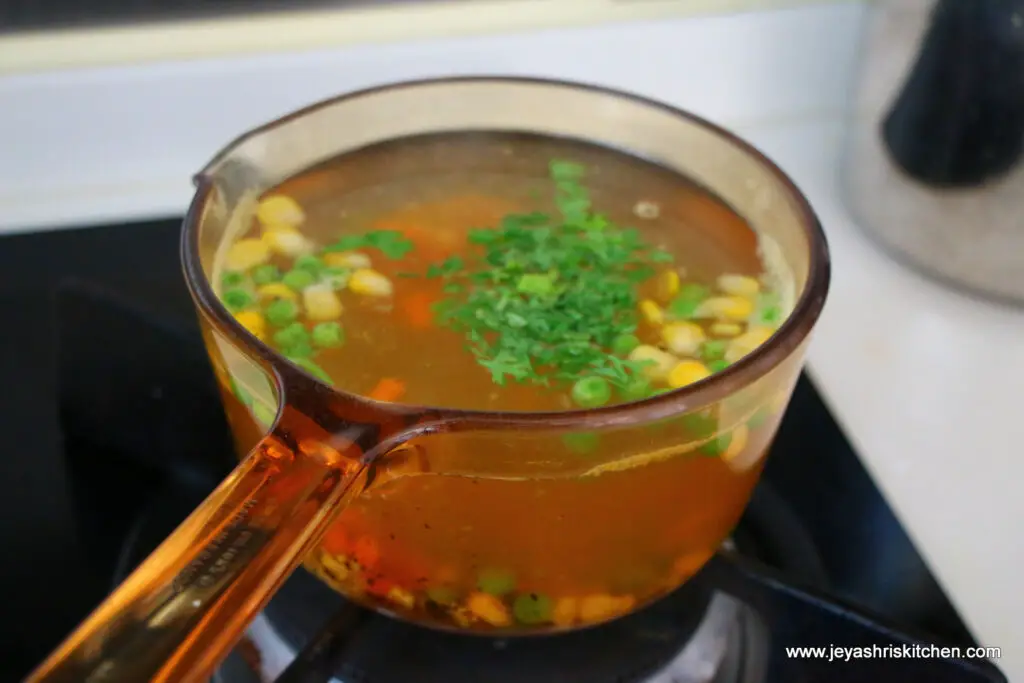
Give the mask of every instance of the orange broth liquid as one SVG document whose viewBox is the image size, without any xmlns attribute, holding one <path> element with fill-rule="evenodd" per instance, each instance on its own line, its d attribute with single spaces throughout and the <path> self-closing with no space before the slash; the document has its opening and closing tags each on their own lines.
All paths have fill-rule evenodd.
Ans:
<svg viewBox="0 0 1024 683">
<path fill-rule="evenodd" d="M 698 570 L 735 525 L 760 472 L 760 460 L 778 416 L 744 427 L 743 444 L 732 444 L 746 467 L 733 467 L 718 453 L 690 452 L 622 469 L 593 473 L 595 465 L 684 443 L 693 435 L 677 424 L 639 426 L 603 433 L 579 450 L 558 434 L 488 433 L 428 436 L 409 445 L 429 464 L 430 473 L 394 477 L 365 491 L 343 513 L 305 565 L 335 589 L 357 600 L 418 620 L 483 630 L 530 630 L 563 628 L 610 619 L 669 591 Z M 445 297 L 440 280 L 407 277 L 456 254 L 470 259 L 476 248 L 465 241 L 469 229 L 495 226 L 509 213 L 539 211 L 555 215 L 548 165 L 552 159 L 568 159 L 587 168 L 581 184 L 589 190 L 595 208 L 617 225 L 635 227 L 643 239 L 672 253 L 675 263 L 657 265 L 658 275 L 640 285 L 641 298 L 667 304 L 662 271 L 674 270 L 684 283 L 701 283 L 711 288 L 722 273 L 760 277 L 762 268 L 753 231 L 734 212 L 699 187 L 655 165 L 585 143 L 513 134 L 453 134 L 405 139 L 348 154 L 288 180 L 267 194 L 291 196 L 302 208 L 306 219 L 295 229 L 321 247 L 344 235 L 384 229 L 401 231 L 415 246 L 403 258 L 389 259 L 373 249 L 358 249 L 393 286 L 388 296 L 365 296 L 342 290 L 344 345 L 316 352 L 313 358 L 339 389 L 363 395 L 380 393 L 382 380 L 400 382 L 400 394 L 383 397 L 405 403 L 502 411 L 556 411 L 574 408 L 567 386 L 546 387 L 509 381 L 500 387 L 467 349 L 465 335 L 436 323 L 428 306 Z M 643 343 L 660 346 L 659 327 L 641 317 L 636 334 Z M 238 405 L 230 409 L 233 424 L 248 417 Z M 697 321 L 712 340 L 715 319 Z M 287 271 L 292 259 L 278 255 L 270 261 Z M 256 222 L 248 238 L 261 235 Z"/>
</svg>

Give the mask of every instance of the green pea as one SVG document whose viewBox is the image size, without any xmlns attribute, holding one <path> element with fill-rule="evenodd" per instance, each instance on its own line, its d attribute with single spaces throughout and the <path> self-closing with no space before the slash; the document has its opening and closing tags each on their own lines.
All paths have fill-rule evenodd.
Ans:
<svg viewBox="0 0 1024 683">
<path fill-rule="evenodd" d="M 251 408 L 253 415 L 256 420 L 262 427 L 267 428 L 271 426 L 276 416 L 276 411 L 260 402 L 254 402 Z"/>
<path fill-rule="evenodd" d="M 331 348 L 343 345 L 345 340 L 343 327 L 337 322 L 332 321 L 330 322 L 323 322 L 314 326 L 312 332 L 312 341 L 314 345 L 320 348 Z"/>
<path fill-rule="evenodd" d="M 574 452 L 582 454 L 587 454 L 596 450 L 600 442 L 600 437 L 595 432 L 573 432 L 562 435 L 562 440 L 564 445 Z"/>
<path fill-rule="evenodd" d="M 754 413 L 748 421 L 747 424 L 750 429 L 756 429 L 764 425 L 772 415 L 772 411 L 766 406 L 762 406 Z"/>
<path fill-rule="evenodd" d="M 237 312 L 245 309 L 252 305 L 255 301 L 254 296 L 247 290 L 240 288 L 235 288 L 227 290 L 223 293 L 222 297 L 225 307 L 232 312 Z"/>
<path fill-rule="evenodd" d="M 303 340 L 283 348 L 282 352 L 286 357 L 293 358 L 311 358 L 314 354 L 314 350 L 308 341 Z"/>
<path fill-rule="evenodd" d="M 512 611 L 516 620 L 525 625 L 534 625 L 548 622 L 552 619 L 553 607 L 552 599 L 545 595 L 536 593 L 520 594 L 514 601 Z"/>
<path fill-rule="evenodd" d="M 726 368 L 731 364 L 723 359 L 717 359 L 707 362 L 706 366 L 712 374 L 719 372 Z"/>
<path fill-rule="evenodd" d="M 277 299 L 269 304 L 265 310 L 265 318 L 273 327 L 284 327 L 295 321 L 299 314 L 298 306 L 295 302 L 285 299 Z"/>
<path fill-rule="evenodd" d="M 321 368 L 317 364 L 305 357 L 290 356 L 286 355 L 287 359 L 299 367 L 320 379 L 328 384 L 332 383 L 330 376 Z"/>
<path fill-rule="evenodd" d="M 232 392 L 241 403 L 247 406 L 251 406 L 254 400 L 251 394 L 244 388 L 240 385 L 232 378 L 230 381 L 230 385 Z"/>
<path fill-rule="evenodd" d="M 288 287 L 296 291 L 300 291 L 316 282 L 316 277 L 310 271 L 296 268 L 291 270 L 283 276 L 282 281 Z"/>
<path fill-rule="evenodd" d="M 293 322 L 274 333 L 272 340 L 278 347 L 287 349 L 296 345 L 308 342 L 310 335 L 302 323 L 298 322 Z"/>
<path fill-rule="evenodd" d="M 619 389 L 620 398 L 625 401 L 637 401 L 645 399 L 652 395 L 652 387 L 649 381 L 643 378 L 635 378 L 635 379 Z"/>
<path fill-rule="evenodd" d="M 454 588 L 447 586 L 432 586 L 426 590 L 427 598 L 438 605 L 445 606 L 454 604 L 458 599 L 458 595 Z"/>
<path fill-rule="evenodd" d="M 246 277 L 244 273 L 233 271 L 228 271 L 223 274 L 221 278 L 221 284 L 224 289 L 239 287 L 245 283 Z"/>
<path fill-rule="evenodd" d="M 732 439 L 731 431 L 717 436 L 701 446 L 699 450 L 707 455 L 714 456 L 719 456 L 727 450 Z"/>
<path fill-rule="evenodd" d="M 328 285 L 335 290 L 340 290 L 345 288 L 351 276 L 351 269 L 339 266 L 327 266 L 320 272 L 320 281 Z"/>
<path fill-rule="evenodd" d="M 690 433 L 693 438 L 698 439 L 704 439 L 712 435 L 717 427 L 718 422 L 715 416 L 709 412 L 697 412 L 684 415 L 679 419 L 684 426 Z"/>
<path fill-rule="evenodd" d="M 319 275 L 321 271 L 325 268 L 325 264 L 319 257 L 311 255 L 302 255 L 295 259 L 293 266 L 296 269 L 308 271 L 315 276 Z"/>
<path fill-rule="evenodd" d="M 723 340 L 707 340 L 701 345 L 700 354 L 703 361 L 708 362 L 723 359 L 727 346 L 727 342 Z"/>
<path fill-rule="evenodd" d="M 257 267 L 252 270 L 252 278 L 254 283 L 259 286 L 273 283 L 281 280 L 281 273 L 279 268 L 272 264 L 264 264 Z"/>
<path fill-rule="evenodd" d="M 514 575 L 506 571 L 495 569 L 486 569 L 481 571 L 478 577 L 477 586 L 480 591 L 499 597 L 507 594 L 513 591 L 516 584 Z"/>
<path fill-rule="evenodd" d="M 615 355 L 626 356 L 638 346 L 640 345 L 640 341 L 637 336 L 630 334 L 621 334 L 613 340 L 611 350 Z"/>
<path fill-rule="evenodd" d="M 610 384 L 605 379 L 595 376 L 582 378 L 575 383 L 571 391 L 571 397 L 576 404 L 585 408 L 592 408 L 602 406 L 610 400 L 612 392 Z"/>
<path fill-rule="evenodd" d="M 709 296 L 710 290 L 705 286 L 694 283 L 689 283 L 682 286 L 679 292 L 667 308 L 670 317 L 677 319 L 687 319 L 692 318 L 701 302 Z"/>
</svg>

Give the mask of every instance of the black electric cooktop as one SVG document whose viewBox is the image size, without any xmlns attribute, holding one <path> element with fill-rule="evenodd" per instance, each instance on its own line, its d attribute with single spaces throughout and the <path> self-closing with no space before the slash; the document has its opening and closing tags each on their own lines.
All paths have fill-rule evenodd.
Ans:
<svg viewBox="0 0 1024 683">
<path fill-rule="evenodd" d="M 0 238 L 0 316 L 6 332 L 0 336 L 0 378 L 6 390 L 0 422 L 6 448 L 0 464 L 0 603 L 17 623 L 0 642 L 0 678 L 19 680 L 110 591 L 111 582 L 138 562 L 137 519 L 172 482 L 193 492 L 209 490 L 230 463 L 230 444 L 221 413 L 208 409 L 215 397 L 198 339 L 198 329 L 180 271 L 178 256 L 179 219 L 154 222 L 45 232 Z M 802 377 L 772 450 L 757 500 L 784 498 L 784 519 L 773 505 L 761 505 L 737 531 L 736 542 L 745 552 L 773 566 L 798 568 L 793 577 L 939 643 L 966 646 L 975 644 L 853 452 L 808 378 Z M 770 544 L 759 544 L 761 527 L 786 528 L 796 523 L 814 546 L 813 558 L 805 558 L 806 543 L 776 539 Z M 130 320 L 148 320 L 151 360 L 137 359 Z M 164 381 L 131 387 L 130 405 L 125 404 L 133 363 L 142 363 Z M 188 506 L 170 507 L 167 525 Z M 105 308 L 107 300 L 117 302 L 117 315 Z"/>
</svg>

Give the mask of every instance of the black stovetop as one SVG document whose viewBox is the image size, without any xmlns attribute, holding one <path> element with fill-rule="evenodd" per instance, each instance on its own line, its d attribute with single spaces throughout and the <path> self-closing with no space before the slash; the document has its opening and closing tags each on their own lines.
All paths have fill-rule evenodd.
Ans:
<svg viewBox="0 0 1024 683">
<path fill-rule="evenodd" d="M 5 551 L 0 564 L 0 602 L 20 622 L 0 644 L 0 675 L 5 681 L 22 677 L 107 593 L 130 522 L 123 511 L 138 505 L 165 472 L 117 467 L 101 472 L 79 466 L 90 457 L 65 438 L 66 427 L 58 411 L 57 324 L 76 316 L 74 299 L 56 297 L 57 288 L 73 279 L 85 290 L 97 287 L 119 295 L 185 336 L 198 334 L 192 307 L 181 276 L 178 258 L 179 220 L 27 234 L 0 239 L 0 316 L 6 331 L 0 338 L 0 379 L 7 392 L 0 422 L 7 448 L 0 465 L 0 541 Z M 764 478 L 798 515 L 817 546 L 830 592 L 949 644 L 975 644 L 845 440 L 808 378 L 801 380 L 772 451 Z M 157 415 L 186 388 L 171 384 L 137 407 Z M 111 354 L 128 351 L 129 339 L 119 338 L 115 327 L 97 326 L 92 335 L 106 340 Z M 210 473 L 185 467 L 172 474 L 202 487 Z M 91 378 L 79 378 L 79 390 L 106 382 L 102 367 Z M 219 432 L 204 444 L 211 453 L 228 452 Z M 146 438 L 127 429 L 119 439 L 125 443 Z M 202 358 L 183 358 L 182 363 L 204 363 Z M 786 550 L 764 548 L 768 555 Z"/>
</svg>

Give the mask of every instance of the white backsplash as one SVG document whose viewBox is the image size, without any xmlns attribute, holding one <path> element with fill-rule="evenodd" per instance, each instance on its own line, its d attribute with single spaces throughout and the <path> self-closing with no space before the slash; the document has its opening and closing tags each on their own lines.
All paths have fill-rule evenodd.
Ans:
<svg viewBox="0 0 1024 683">
<path fill-rule="evenodd" d="M 850 82 L 863 10 L 860 2 L 815 4 L 753 12 L 403 43 L 364 45 L 328 50 L 18 74 L 0 78 L 0 233 L 182 214 L 192 194 L 190 178 L 216 151 L 244 130 L 313 102 L 350 90 L 406 79 L 471 74 L 539 76 L 589 82 L 636 92 L 675 104 L 727 126 L 762 124 L 802 117 L 839 117 Z"/>
</svg>

